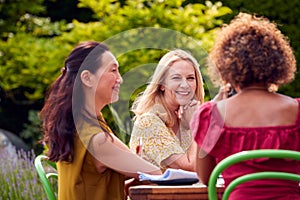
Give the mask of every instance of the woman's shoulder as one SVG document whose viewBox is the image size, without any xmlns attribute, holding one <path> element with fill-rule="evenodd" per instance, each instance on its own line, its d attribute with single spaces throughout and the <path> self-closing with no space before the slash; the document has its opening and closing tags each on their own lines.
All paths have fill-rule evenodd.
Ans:
<svg viewBox="0 0 300 200">
<path fill-rule="evenodd" d="M 137 122 L 142 123 L 161 122 L 162 120 L 163 124 L 166 120 L 167 118 L 167 112 L 165 108 L 161 105 L 160 104 L 156 104 L 153 106 L 146 112 L 137 117 L 136 120 Z"/>
<path fill-rule="evenodd" d="M 213 111 L 213 108 L 216 107 L 216 103 L 211 101 L 207 102 L 206 102 L 200 105 L 197 109 L 193 115 L 192 120 L 192 122 L 198 121 L 199 122 L 201 117 L 201 120 L 204 120 L 202 119 L 208 116 L 212 116 L 211 115 Z"/>
<path fill-rule="evenodd" d="M 190 125 L 192 134 L 194 137 L 196 141 L 198 137 L 203 138 L 208 130 L 209 126 L 211 128 L 217 128 L 221 126 L 219 124 L 220 122 L 221 124 L 219 115 L 218 115 L 215 102 L 205 102 L 207 103 L 203 103 L 194 114 L 191 121 Z M 210 126 L 210 124 L 212 124 L 215 126 Z"/>
<path fill-rule="evenodd" d="M 165 124 L 163 120 L 156 114 L 151 112 L 147 112 L 145 113 L 144 113 L 138 117 L 137 117 L 135 122 L 134 125 L 140 127 L 144 127 L 142 128 L 153 126 L 154 124 L 158 124 L 163 125 Z"/>
</svg>

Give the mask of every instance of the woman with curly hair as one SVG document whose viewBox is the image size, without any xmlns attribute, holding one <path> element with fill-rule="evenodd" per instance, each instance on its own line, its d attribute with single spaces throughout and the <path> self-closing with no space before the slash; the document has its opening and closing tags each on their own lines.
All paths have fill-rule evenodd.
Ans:
<svg viewBox="0 0 300 200">
<path fill-rule="evenodd" d="M 213 74 L 212 78 L 217 81 L 219 76 L 222 84 L 230 84 L 238 92 L 233 96 L 217 102 L 212 101 L 203 104 L 196 112 L 190 125 L 193 132 L 194 138 L 198 145 L 196 163 L 196 170 L 201 181 L 206 184 L 214 167 L 223 159 L 235 153 L 246 150 L 265 149 L 282 149 L 300 151 L 300 99 L 295 99 L 285 95 L 277 93 L 277 89 L 283 84 L 287 84 L 293 80 L 296 69 L 295 57 L 286 37 L 277 29 L 276 25 L 265 18 L 243 13 L 241 13 L 228 25 L 223 27 L 209 56 L 209 66 Z M 293 181 L 273 180 L 260 180 L 242 184 L 231 194 L 230 199 L 236 200 L 243 199 L 300 199 L 298 183 Z M 283 169 L 288 172 L 299 173 L 300 163 L 295 161 L 270 159 L 257 159 L 257 160 L 236 164 L 224 171 L 223 175 L 226 187 L 233 179 L 248 173 L 258 171 L 274 171 Z"/>
<path fill-rule="evenodd" d="M 131 177 L 138 179 L 138 172 L 144 172 L 154 174 L 161 174 L 159 168 L 145 161 L 137 155 L 131 152 L 129 148 L 116 137 L 108 126 L 103 117 L 101 112 L 105 105 L 118 101 L 120 85 L 123 81 L 119 71 L 119 65 L 115 57 L 109 50 L 107 46 L 101 43 L 92 41 L 80 43 L 74 48 L 66 59 L 61 75 L 52 83 L 41 114 L 43 120 L 44 136 L 43 140 L 47 145 L 49 149 L 47 153 L 49 160 L 57 162 L 58 178 L 58 199 L 65 200 L 90 199 L 105 200 L 109 199 L 114 200 L 119 200 L 126 199 L 125 194 L 125 177 Z"/>
</svg>

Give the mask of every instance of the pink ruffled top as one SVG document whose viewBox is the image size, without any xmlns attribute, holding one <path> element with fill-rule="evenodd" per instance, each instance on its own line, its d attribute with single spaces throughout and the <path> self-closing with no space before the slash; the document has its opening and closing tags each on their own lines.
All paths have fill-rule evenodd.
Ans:
<svg viewBox="0 0 300 200">
<path fill-rule="evenodd" d="M 228 156 L 241 151 L 259 149 L 282 149 L 300 151 L 300 99 L 295 99 L 298 101 L 299 109 L 296 121 L 293 124 L 284 126 L 258 127 L 227 127 L 216 106 L 216 103 L 210 102 L 203 104 L 196 112 L 191 122 L 191 129 L 195 140 L 201 149 L 216 159 L 217 163 Z M 230 199 L 291 199 L 296 200 L 300 199 L 299 183 L 292 181 L 270 179 L 266 180 L 252 181 L 241 185 L 231 194 Z M 289 160 L 261 158 L 236 164 L 230 167 L 222 174 L 224 178 L 226 186 L 234 179 L 242 175 L 258 171 L 275 171 L 284 169 L 285 171 L 300 174 L 300 162 Z M 261 186 L 263 183 L 264 187 Z"/>
</svg>

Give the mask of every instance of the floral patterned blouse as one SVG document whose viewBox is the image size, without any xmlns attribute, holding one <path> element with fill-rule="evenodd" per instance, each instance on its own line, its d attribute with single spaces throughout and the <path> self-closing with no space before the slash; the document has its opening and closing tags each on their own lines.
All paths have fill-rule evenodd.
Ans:
<svg viewBox="0 0 300 200">
<path fill-rule="evenodd" d="M 178 138 L 173 131 L 165 125 L 166 112 L 163 107 L 159 105 L 155 105 L 149 112 L 143 114 L 137 118 L 134 124 L 132 133 L 129 145 L 132 151 L 136 152 L 136 148 L 139 144 L 140 140 L 142 141 L 142 157 L 157 166 L 164 170 L 166 166 L 164 166 L 162 161 L 170 156 L 174 154 L 184 154 L 188 153 L 189 147 L 192 141 L 192 136 L 190 130 L 185 130 L 180 127 L 179 134 Z"/>
</svg>

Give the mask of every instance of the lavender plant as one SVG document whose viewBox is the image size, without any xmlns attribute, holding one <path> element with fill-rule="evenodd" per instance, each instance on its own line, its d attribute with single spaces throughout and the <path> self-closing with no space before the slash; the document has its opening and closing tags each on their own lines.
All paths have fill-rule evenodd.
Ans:
<svg viewBox="0 0 300 200">
<path fill-rule="evenodd" d="M 1 152 L 0 157 L 0 200 L 45 200 L 47 199 L 41 183 L 40 181 L 33 163 L 33 159 L 36 157 L 33 150 L 28 152 L 22 151 L 24 150 L 19 150 L 13 155 Z"/>
</svg>

